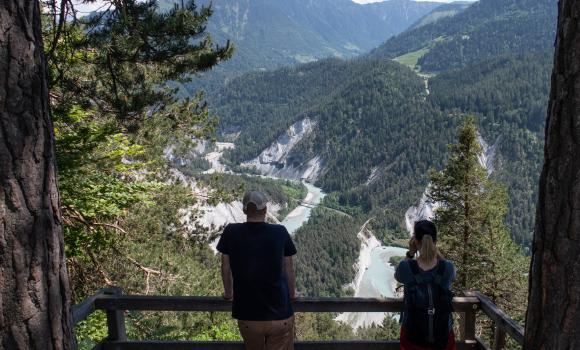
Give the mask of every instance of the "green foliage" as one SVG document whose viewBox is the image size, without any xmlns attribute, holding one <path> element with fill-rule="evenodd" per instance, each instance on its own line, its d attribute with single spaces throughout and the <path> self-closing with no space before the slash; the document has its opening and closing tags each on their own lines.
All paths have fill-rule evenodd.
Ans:
<svg viewBox="0 0 580 350">
<path fill-rule="evenodd" d="M 525 309 L 526 297 L 525 293 L 527 262 L 519 248 L 512 241 L 504 221 L 507 213 L 507 195 L 505 189 L 487 177 L 486 170 L 478 163 L 478 157 L 481 152 L 481 147 L 478 143 L 474 118 L 467 118 L 459 130 L 458 143 L 450 146 L 450 156 L 444 169 L 439 172 L 432 170 L 430 174 L 431 186 L 428 195 L 429 199 L 440 204 L 435 213 L 435 221 L 441 234 L 439 240 L 444 256 L 454 262 L 457 268 L 457 280 L 454 287 L 460 291 L 469 290 L 478 290 L 489 296 L 494 302 L 510 311 L 523 313 Z"/>
<path fill-rule="evenodd" d="M 374 325 L 370 327 L 364 328 L 357 331 L 357 339 L 366 340 L 399 340 L 400 336 L 400 323 L 389 314 L 384 320 L 381 325 Z"/>
<path fill-rule="evenodd" d="M 440 241 L 446 256 L 457 264 L 457 289 L 466 291 L 482 273 L 483 266 L 481 260 L 486 252 L 480 251 L 481 245 L 476 241 L 480 238 L 486 209 L 491 205 L 489 201 L 493 198 L 486 171 L 478 162 L 478 156 L 483 151 L 477 140 L 475 121 L 469 117 L 460 128 L 458 143 L 450 146 L 450 157 L 443 171 L 439 172 L 432 170 L 430 174 L 431 186 L 428 195 L 433 202 L 440 203 L 441 207 L 436 210 L 436 220 L 441 236 Z"/>
<path fill-rule="evenodd" d="M 190 231 L 178 225 L 180 218 L 176 211 L 183 207 L 183 197 L 189 196 L 184 186 L 176 185 L 163 191 L 154 199 L 158 204 L 152 207 L 138 202 L 128 212 L 122 223 L 125 232 L 117 243 L 108 250 L 101 253 L 100 258 L 108 278 L 113 283 L 122 286 L 125 294 L 186 295 L 201 295 L 216 296 L 222 293 L 219 269 L 219 258 L 211 251 L 202 237 L 194 237 L 200 232 Z M 193 339 L 238 340 L 237 328 L 228 313 L 140 312 L 130 312 L 127 316 L 127 332 L 129 337 L 135 339 L 166 339 L 189 340 Z M 85 280 L 88 285 L 76 286 L 77 294 L 84 295 L 93 293 L 98 285 L 99 275 L 93 280 Z M 79 337 L 86 337 L 93 332 L 98 331 L 98 325 L 91 325 L 92 329 L 82 328 Z"/>
<path fill-rule="evenodd" d="M 174 115 L 177 111 L 170 108 L 176 101 L 174 95 L 176 90 L 166 85 L 166 81 L 187 82 L 194 73 L 208 69 L 231 56 L 232 48 L 229 44 L 224 47 L 214 47 L 210 36 L 204 33 L 206 23 L 212 12 L 208 6 L 199 8 L 190 0 L 184 8 L 175 7 L 166 12 L 159 12 L 156 1 L 142 1 L 128 0 L 116 1 L 103 1 L 103 12 L 68 22 L 54 14 L 55 25 L 49 27 L 45 33 L 46 40 L 51 44 L 47 46 L 51 80 L 51 86 L 60 88 L 65 97 L 71 96 L 73 100 L 96 106 L 102 112 L 111 113 L 128 128 L 136 130 L 152 108 Z M 66 2 L 61 11 L 73 11 Z M 87 78 L 80 80 L 78 74 Z"/>
<path fill-rule="evenodd" d="M 486 61 L 476 65 L 471 65 L 463 69 L 442 74 L 430 81 L 431 94 L 428 99 L 449 114 L 465 113 L 477 114 L 483 135 L 488 142 L 499 139 L 498 158 L 495 164 L 493 177 L 507 185 L 509 196 L 509 208 L 507 222 L 514 240 L 521 246 L 529 247 L 534 224 L 535 207 L 537 199 L 537 187 L 543 156 L 544 128 L 552 63 L 552 55 L 547 53 L 518 56 L 507 56 Z"/>
<path fill-rule="evenodd" d="M 429 48 L 426 47 L 416 51 L 407 53 L 398 57 L 394 58 L 393 60 L 414 70 L 419 71 L 420 71 L 420 66 L 419 68 L 418 63 L 419 59 L 429 52 Z"/>
<path fill-rule="evenodd" d="M 458 14 L 408 31 L 389 40 L 383 45 L 373 51 L 370 56 L 392 59 L 427 47 L 430 50 L 417 61 L 423 72 L 438 72 L 461 68 L 467 65 L 507 54 L 521 54 L 546 51 L 552 47 L 555 36 L 557 5 L 555 1 L 531 0 L 508 1 L 498 0 L 480 0 Z"/>
<path fill-rule="evenodd" d="M 77 336 L 78 349 L 82 350 L 89 350 L 108 336 L 108 331 L 106 317 L 106 313 L 99 310 L 90 315 L 86 320 L 79 322 L 75 328 L 75 333 Z"/>
<path fill-rule="evenodd" d="M 326 205 L 354 216 L 363 214 L 375 217 L 387 228 L 379 235 L 386 240 L 388 235 L 402 233 L 401 219 L 408 207 L 420 197 L 427 183 L 425 174 L 430 166 L 442 163 L 446 144 L 451 140 L 455 120 L 441 113 L 426 101 L 424 82 L 410 70 L 395 63 L 365 59 L 354 60 L 347 62 L 334 59 L 268 73 L 252 74 L 233 81 L 214 102 L 221 117 L 221 131 L 224 138 L 234 132 L 240 132 L 236 140 L 236 149 L 225 155 L 235 164 L 254 157 L 297 120 L 308 117 L 316 123 L 313 133 L 302 141 L 289 155 L 288 164 L 302 164 L 316 156 L 322 156 L 324 170 L 318 183 L 329 195 L 325 201 Z M 373 181 L 368 181 L 374 168 L 376 172 Z"/>
<path fill-rule="evenodd" d="M 212 133 L 218 120 L 210 115 L 201 93 L 189 98 L 180 99 L 175 94 L 179 85 L 188 81 L 192 74 L 208 69 L 231 55 L 232 46 L 217 47 L 203 30 L 212 10 L 208 7 L 198 8 L 189 0 L 184 8 L 175 7 L 163 12 L 158 11 L 156 1 L 108 0 L 101 2 L 105 11 L 74 19 L 74 3 L 49 1 L 43 2 L 45 45 L 49 68 L 49 84 L 57 150 L 58 176 L 63 214 L 67 264 L 75 300 L 79 301 L 105 285 L 120 284 L 127 293 L 190 294 L 219 295 L 218 259 L 204 246 L 208 238 L 182 221 L 180 209 L 191 207 L 194 201 L 188 188 L 172 180 L 167 171 L 169 164 L 163 152 L 172 146 L 177 156 L 200 140 L 207 139 Z M 141 315 L 129 314 L 127 327 L 131 336 L 232 339 L 236 338 L 228 315 L 216 316 L 214 326 L 205 315 Z M 80 346 L 87 349 L 104 335 L 103 315 L 99 312 L 76 328 Z"/>
<path fill-rule="evenodd" d="M 313 210 L 309 222 L 295 233 L 294 240 L 298 251 L 296 262 L 297 290 L 307 296 L 345 296 L 345 291 L 343 287 L 354 279 L 355 272 L 353 266 L 358 256 L 360 243 L 357 237 L 357 233 L 362 225 L 361 221 L 320 208 Z"/>
<path fill-rule="evenodd" d="M 210 103 L 220 117 L 220 132 L 225 135 L 240 132 L 239 136 L 236 140 L 236 148 L 226 153 L 226 157 L 235 165 L 254 157 L 267 147 L 278 136 L 297 120 L 304 116 L 305 112 L 329 99 L 335 89 L 351 77 L 364 73 L 364 66 L 353 65 L 351 69 L 346 70 L 347 63 L 337 59 L 328 59 L 294 68 L 285 68 L 272 72 L 251 73 L 241 78 L 235 79 L 217 95 L 209 96 Z"/>
<path fill-rule="evenodd" d="M 471 5 L 471 3 L 467 2 L 456 1 L 456 2 L 441 5 L 436 8 L 427 15 L 423 17 L 407 30 L 416 29 L 426 25 L 434 23 L 444 18 L 454 16 L 460 13 Z"/>
<path fill-rule="evenodd" d="M 191 74 L 207 69 L 231 55 L 231 47 L 214 47 L 209 36 L 204 34 L 205 24 L 211 13 L 210 7 L 198 8 L 190 1 L 185 8 L 174 8 L 162 13 L 158 12 L 156 1 L 103 1 L 103 12 L 69 21 L 68 14 L 74 13 L 73 3 L 64 2 L 59 6 L 50 2 L 45 3 L 44 37 L 49 69 L 49 80 L 56 141 L 59 184 L 65 228 L 65 243 L 76 288 L 85 288 L 83 283 L 75 278 L 85 278 L 81 272 L 90 264 L 102 272 L 103 282 L 110 282 L 98 262 L 100 253 L 118 246 L 119 235 L 128 233 L 122 223 L 136 205 L 154 208 L 156 198 L 169 190 L 177 191 L 175 186 L 168 185 L 165 180 L 166 163 L 162 152 L 168 145 L 191 146 L 193 137 L 200 140 L 212 133 L 217 121 L 209 115 L 201 94 L 190 99 L 178 100 L 174 95 L 174 90 L 163 85 L 169 80 L 180 82 L 186 81 Z M 192 201 L 175 193 L 183 207 Z M 183 226 L 174 220 L 175 227 Z"/>
<path fill-rule="evenodd" d="M 162 155 L 170 145 L 176 157 L 186 156 L 195 142 L 209 137 L 217 126 L 214 111 L 223 116 L 219 129 L 222 138 L 236 138 L 236 149 L 227 152 L 231 167 L 257 155 L 294 122 L 307 117 L 316 122 L 315 131 L 293 150 L 288 162 L 299 165 L 318 155 L 325 166 L 318 183 L 329 194 L 323 203 L 352 217 L 321 208 L 314 210 L 309 223 L 296 232 L 298 287 L 307 295 L 344 296 L 349 293 L 342 287 L 354 279 L 354 265 L 360 245 L 356 234 L 368 216 L 375 219 L 368 225 L 385 244 L 407 236 L 401 221 L 406 209 L 420 197 L 427 183 L 427 169 L 444 164 L 446 147 L 461 114 L 478 114 L 487 141 L 502 135 L 501 163 L 494 177 L 508 184 L 510 203 L 508 211 L 506 190 L 492 182 L 477 164 L 478 147 L 471 129 L 464 133 L 450 158 L 446 172 L 430 174 L 438 200 L 458 203 L 454 187 L 469 195 L 470 216 L 450 204 L 437 214 L 449 257 L 457 259 L 462 287 L 480 289 L 513 314 L 521 316 L 526 261 L 510 239 L 504 221 L 505 215 L 518 243 L 526 244 L 532 223 L 537 168 L 540 162 L 550 56 L 541 54 L 488 59 L 502 53 L 544 52 L 551 42 L 554 6 L 534 0 L 514 1 L 482 0 L 461 14 L 423 25 L 388 42 L 377 54 L 431 71 L 462 69 L 445 73 L 429 81 L 430 95 L 414 72 L 395 63 L 366 58 L 349 61 L 333 59 L 267 73 L 256 73 L 234 80 L 210 98 L 215 110 L 210 113 L 201 94 L 186 99 L 175 96 L 194 73 L 203 71 L 231 55 L 231 46 L 215 47 L 203 30 L 212 10 L 208 7 L 196 8 L 190 1 L 185 8 L 166 6 L 160 12 L 155 1 L 122 0 L 107 12 L 74 21 L 52 24 L 59 14 L 46 11 L 45 32 L 65 229 L 66 246 L 76 301 L 107 283 L 122 285 L 129 294 L 220 295 L 219 260 L 207 247 L 208 231 L 183 224 L 180 209 L 190 208 L 194 201 L 188 188 L 165 181 L 169 164 Z M 131 313 L 127 322 L 130 337 L 152 339 L 238 340 L 235 323 L 225 313 Z M 245 188 L 265 188 L 273 202 L 288 203 L 287 211 L 305 194 L 304 186 L 293 183 L 227 175 L 217 177 L 198 174 L 209 165 L 198 158 L 181 170 L 213 188 L 209 202 L 237 200 Z M 398 326 L 393 319 L 354 335 L 347 326 L 335 323 L 331 314 L 315 315 L 299 315 L 298 333 L 303 339 L 370 338 L 397 338 Z M 97 314 L 77 328 L 81 345 L 87 347 L 104 334 L 103 314 Z M 457 221 L 469 230 L 469 244 L 462 244 L 453 231 Z M 235 70 L 250 62 L 231 62 Z M 260 60 L 260 64 L 276 66 L 279 62 Z M 462 261 L 466 250 L 470 260 Z"/>
<path fill-rule="evenodd" d="M 349 61 L 329 60 L 273 72 L 247 75 L 232 82 L 214 102 L 220 106 L 222 137 L 227 138 L 235 132 L 237 148 L 226 155 L 233 165 L 254 157 L 297 120 L 307 117 L 316 122 L 314 132 L 303 140 L 289 155 L 288 164 L 302 164 L 315 156 L 322 156 L 324 170 L 318 182 L 328 194 L 325 205 L 355 216 L 364 214 L 376 218 L 372 228 L 383 242 L 392 242 L 392 238 L 404 236 L 403 216 L 408 207 L 420 197 L 427 183 L 426 173 L 430 167 L 441 165 L 445 158 L 446 146 L 452 139 L 452 131 L 463 114 L 476 114 L 481 121 L 483 138 L 492 145 L 499 138 L 494 176 L 508 185 L 509 200 L 508 225 L 516 243 L 528 247 L 531 236 L 537 192 L 536 185 L 542 159 L 543 131 L 552 55 L 540 53 L 495 58 L 429 78 L 430 94 L 425 98 L 424 82 L 410 71 L 394 64 L 364 59 Z"/>
<path fill-rule="evenodd" d="M 296 316 L 296 339 L 302 341 L 318 341 L 323 340 L 330 341 L 340 339 L 351 339 L 355 337 L 352 329 L 350 326 L 334 321 L 335 314 L 329 313 L 298 313 Z"/>
<path fill-rule="evenodd" d="M 130 137 L 119 132 L 113 122 L 95 115 L 93 111 L 87 111 L 73 105 L 69 110 L 55 109 L 53 113 L 57 153 L 59 187 L 65 224 L 65 245 L 68 258 L 79 257 L 86 260 L 89 255 L 97 254 L 115 241 L 115 222 L 132 205 L 139 202 L 149 205 L 153 204 L 150 196 L 165 185 L 153 180 L 135 181 L 135 172 L 145 170 L 147 163 L 144 158 L 144 148 L 132 142 Z"/>
</svg>

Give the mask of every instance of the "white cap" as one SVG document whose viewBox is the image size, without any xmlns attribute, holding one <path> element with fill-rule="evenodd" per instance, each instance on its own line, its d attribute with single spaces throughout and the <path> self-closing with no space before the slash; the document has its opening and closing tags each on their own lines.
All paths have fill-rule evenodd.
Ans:
<svg viewBox="0 0 580 350">
<path fill-rule="evenodd" d="M 248 204 L 252 203 L 256 206 L 257 210 L 262 210 L 266 208 L 267 204 L 268 201 L 266 197 L 262 192 L 253 190 L 254 191 L 250 191 L 246 192 L 243 198 L 243 209 L 247 211 L 247 208 Z"/>
</svg>

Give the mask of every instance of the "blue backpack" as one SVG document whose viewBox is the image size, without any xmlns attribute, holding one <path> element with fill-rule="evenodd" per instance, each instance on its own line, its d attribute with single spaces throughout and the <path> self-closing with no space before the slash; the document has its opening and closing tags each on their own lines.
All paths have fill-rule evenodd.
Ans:
<svg viewBox="0 0 580 350">
<path fill-rule="evenodd" d="M 433 281 L 429 282 L 425 281 L 421 275 L 421 271 L 416 260 L 412 260 L 408 263 L 414 276 L 415 282 L 408 285 L 405 291 L 404 308 L 406 315 L 405 329 L 408 341 L 416 345 L 436 349 L 445 349 L 447 345 L 449 334 L 449 321 L 453 309 L 452 305 L 453 293 L 441 285 L 445 271 L 446 265 L 444 260 L 440 260 L 437 266 L 436 276 Z"/>
</svg>

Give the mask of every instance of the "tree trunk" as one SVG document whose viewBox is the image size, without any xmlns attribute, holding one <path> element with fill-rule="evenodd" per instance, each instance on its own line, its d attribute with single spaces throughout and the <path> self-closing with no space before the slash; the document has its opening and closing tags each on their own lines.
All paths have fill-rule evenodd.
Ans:
<svg viewBox="0 0 580 350">
<path fill-rule="evenodd" d="M 535 350 L 580 349 L 580 88 L 580 1 L 572 0 L 559 0 L 559 16 L 554 67 L 546 133 L 545 162 L 540 182 L 540 189 L 534 240 L 526 328 L 525 349 Z"/>
<path fill-rule="evenodd" d="M 53 130 L 50 118 L 46 71 L 42 42 L 39 3 L 35 0 L 0 0 L 0 251 L 0 349 L 14 350 L 43 349 L 74 349 L 70 308 L 70 293 L 65 261 L 56 177 Z"/>
</svg>

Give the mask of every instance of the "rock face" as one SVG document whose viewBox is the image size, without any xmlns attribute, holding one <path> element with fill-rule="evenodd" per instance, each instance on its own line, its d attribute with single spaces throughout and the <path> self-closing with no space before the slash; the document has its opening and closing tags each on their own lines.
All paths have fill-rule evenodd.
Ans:
<svg viewBox="0 0 580 350">
<path fill-rule="evenodd" d="M 405 219 L 406 227 L 409 233 L 413 232 L 414 222 L 425 219 L 433 219 L 435 211 L 439 205 L 439 203 L 434 203 L 428 200 L 429 185 L 420 200 L 418 205 L 410 207 L 405 214 Z M 496 139 L 495 143 L 491 146 L 487 144 L 487 143 L 479 133 L 477 136 L 478 141 L 482 147 L 482 152 L 478 158 L 480 165 L 486 169 L 488 176 L 492 174 L 495 169 L 494 165 L 497 154 L 497 151 L 501 142 L 501 136 Z"/>
<path fill-rule="evenodd" d="M 203 173 L 223 173 L 227 171 L 226 166 L 221 163 L 222 156 L 224 151 L 226 150 L 235 148 L 235 145 L 233 143 L 223 142 L 216 142 L 215 149 L 211 152 L 205 154 L 204 158 L 211 164 L 211 168 Z"/>
<path fill-rule="evenodd" d="M 478 141 L 482 147 L 483 151 L 478 158 L 479 162 L 486 170 L 489 177 L 493 173 L 494 169 L 494 164 L 497 153 L 498 148 L 501 141 L 501 136 L 497 138 L 494 144 L 490 146 L 487 143 L 478 132 L 477 137 Z"/>
<path fill-rule="evenodd" d="M 254 168 L 263 175 L 294 180 L 304 180 L 312 182 L 316 180 L 322 168 L 322 161 L 318 156 L 303 164 L 297 166 L 288 162 L 289 157 L 294 147 L 306 136 L 312 132 L 315 124 L 310 119 L 306 118 L 295 123 L 284 133 L 257 157 L 250 161 L 242 163 L 242 166 Z"/>
</svg>

